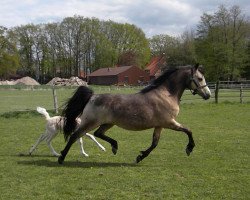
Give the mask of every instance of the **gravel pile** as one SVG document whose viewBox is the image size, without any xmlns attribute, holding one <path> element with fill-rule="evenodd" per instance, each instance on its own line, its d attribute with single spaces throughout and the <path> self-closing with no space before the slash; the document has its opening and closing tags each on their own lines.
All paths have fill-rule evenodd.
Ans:
<svg viewBox="0 0 250 200">
<path fill-rule="evenodd" d="M 53 84 L 57 86 L 87 86 L 87 82 L 83 81 L 83 80 L 77 77 L 72 77 L 69 79 L 56 77 L 54 78 L 46 84 L 49 85 L 53 85 Z"/>
</svg>

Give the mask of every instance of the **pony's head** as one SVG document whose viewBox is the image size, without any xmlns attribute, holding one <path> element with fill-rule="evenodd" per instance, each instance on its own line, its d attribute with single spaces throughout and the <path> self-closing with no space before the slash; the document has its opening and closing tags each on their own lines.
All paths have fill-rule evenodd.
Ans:
<svg viewBox="0 0 250 200">
<path fill-rule="evenodd" d="M 193 95 L 197 94 L 201 96 L 202 98 L 206 100 L 210 98 L 211 94 L 210 90 L 207 85 L 206 82 L 205 78 L 203 74 L 200 70 L 199 68 L 199 64 L 196 64 L 195 66 L 191 68 L 191 74 L 190 79 L 189 88 L 192 92 Z"/>
</svg>

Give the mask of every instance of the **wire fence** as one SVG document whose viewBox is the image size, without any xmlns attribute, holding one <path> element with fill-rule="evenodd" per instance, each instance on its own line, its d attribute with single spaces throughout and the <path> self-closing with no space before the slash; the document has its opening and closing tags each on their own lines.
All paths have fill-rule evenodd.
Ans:
<svg viewBox="0 0 250 200">
<path fill-rule="evenodd" d="M 43 86 L 45 85 L 37 86 L 17 86 L 0 86 L 0 101 L 3 112 L 9 110 L 10 104 L 12 110 L 22 110 L 32 108 L 38 105 L 43 105 L 47 108 L 51 108 L 51 101 L 54 101 L 54 105 L 55 109 L 59 109 L 57 103 L 52 97 L 52 86 Z M 210 99 L 205 101 L 198 95 L 194 95 L 188 90 L 185 91 L 181 99 L 181 104 L 186 103 L 205 103 L 209 102 L 213 103 L 215 102 L 220 103 L 224 102 L 241 103 L 250 103 L 250 81 L 236 82 L 227 82 L 209 83 L 207 84 L 210 89 L 212 94 Z M 105 86 L 89 85 L 94 91 L 96 93 L 130 94 L 139 92 L 144 86 Z M 55 86 L 54 97 L 57 91 L 58 100 L 58 104 L 61 105 L 63 101 L 72 95 L 74 90 L 78 87 L 74 86 L 70 87 L 60 86 Z"/>
</svg>

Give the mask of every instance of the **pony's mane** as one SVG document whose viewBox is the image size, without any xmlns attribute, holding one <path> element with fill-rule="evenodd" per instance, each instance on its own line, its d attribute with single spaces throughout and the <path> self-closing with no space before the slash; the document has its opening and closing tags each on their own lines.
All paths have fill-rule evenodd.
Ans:
<svg viewBox="0 0 250 200">
<path fill-rule="evenodd" d="M 160 76 L 151 82 L 151 84 L 150 84 L 144 88 L 139 92 L 143 93 L 146 93 L 157 88 L 161 85 L 168 79 L 170 75 L 177 71 L 181 69 L 185 69 L 193 67 L 191 66 L 179 66 L 177 67 L 173 67 L 169 68 L 163 72 Z"/>
</svg>

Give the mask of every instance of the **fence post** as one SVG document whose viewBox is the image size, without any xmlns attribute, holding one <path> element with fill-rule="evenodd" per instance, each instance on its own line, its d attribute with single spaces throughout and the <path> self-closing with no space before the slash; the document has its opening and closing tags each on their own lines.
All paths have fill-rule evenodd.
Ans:
<svg viewBox="0 0 250 200">
<path fill-rule="evenodd" d="M 58 112 L 58 105 L 57 96 L 55 88 L 55 86 L 53 83 L 52 89 L 54 104 L 54 108 L 56 115 Z"/>
<path fill-rule="evenodd" d="M 243 103 L 243 87 L 241 82 L 240 87 L 240 103 Z"/>
<path fill-rule="evenodd" d="M 215 102 L 217 105 L 218 101 L 219 87 L 219 81 L 217 81 L 215 87 Z"/>
</svg>

